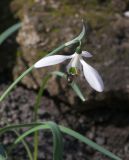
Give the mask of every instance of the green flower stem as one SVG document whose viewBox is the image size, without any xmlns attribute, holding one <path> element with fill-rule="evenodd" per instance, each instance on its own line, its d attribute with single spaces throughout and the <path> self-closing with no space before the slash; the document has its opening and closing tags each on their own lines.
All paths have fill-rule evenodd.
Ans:
<svg viewBox="0 0 129 160">
<path fill-rule="evenodd" d="M 55 49 L 51 52 L 46 55 L 49 56 L 50 56 L 58 52 L 66 47 L 65 44 L 63 44 L 61 45 Z"/>
<path fill-rule="evenodd" d="M 22 143 L 25 148 L 29 158 L 29 160 L 33 160 L 32 154 L 30 149 L 26 141 L 25 141 L 23 138 Z M 19 137 L 21 135 L 15 130 L 16 135 Z"/>
<path fill-rule="evenodd" d="M 34 67 L 34 65 L 32 66 L 26 70 L 26 71 L 21 74 L 22 75 L 18 77 L 10 86 L 3 94 L 0 98 L 0 103 L 9 93 L 17 84 L 19 82 L 23 79 L 22 78 L 30 72 L 31 72 Z"/>
<path fill-rule="evenodd" d="M 42 82 L 42 85 L 41 86 L 38 94 L 36 100 L 34 107 L 34 121 L 37 121 L 38 120 L 37 113 L 40 106 L 40 103 L 42 96 L 43 93 L 47 83 L 51 76 L 51 74 L 49 74 L 45 77 L 44 78 Z"/>
<path fill-rule="evenodd" d="M 81 42 L 79 41 L 81 41 L 85 34 L 85 27 L 83 23 L 83 27 L 81 32 L 77 37 L 70 41 L 63 44 L 55 49 L 46 56 L 50 56 L 58 52 L 66 47 L 67 47 L 74 44 L 79 43 Z M 22 78 L 30 72 L 31 72 L 34 67 L 34 65 L 29 68 L 24 72 L 23 73 L 23 74 L 16 79 L 8 89 L 4 92 L 0 98 L 0 103 L 9 93 L 16 85 Z"/>
<path fill-rule="evenodd" d="M 39 133 L 40 132 L 36 131 L 34 133 L 34 151 L 33 156 L 34 154 L 34 160 L 37 160 L 38 158 L 38 151 L 39 137 Z"/>
<path fill-rule="evenodd" d="M 29 159 L 29 160 L 33 160 L 33 157 L 30 149 L 27 143 L 24 139 L 22 139 L 22 143 L 28 155 Z M 8 156 L 10 154 L 15 147 L 16 144 L 13 144 L 8 152 Z M 16 137 L 20 137 L 20 135 L 17 131 L 16 129 L 15 130 L 11 130 L 18 136 Z"/>
<path fill-rule="evenodd" d="M 85 27 L 83 24 L 83 27 L 82 32 L 78 35 L 80 36 L 78 36 L 72 40 L 64 44 L 63 44 L 55 49 L 46 56 L 50 56 L 58 52 L 66 47 L 67 47 L 76 43 L 82 43 L 79 41 L 81 41 L 85 34 Z M 29 68 L 18 77 L 9 87 L 2 95 L 0 98 L 0 102 L 6 97 L 17 84 L 18 83 L 22 80 L 22 78 L 32 71 L 34 67 L 34 65 L 33 65 Z M 39 107 L 41 97 L 44 90 L 44 88 L 47 82 L 50 77 L 50 75 L 48 75 L 43 81 L 43 83 L 38 95 L 35 106 L 35 112 L 34 119 L 36 123 L 38 118 L 38 116 L 37 115 Z M 34 141 L 35 146 L 34 151 L 34 157 L 35 159 L 33 160 L 37 160 L 38 150 L 38 132 L 39 131 L 35 132 Z M 1 43 L 5 40 L 7 36 L 8 36 L 13 32 L 19 28 L 20 28 L 21 24 L 19 24 L 15 26 L 8 31 L 7 30 L 8 35 L 4 34 L 0 37 L 4 38 L 1 40 Z M 32 160 L 32 156 L 30 150 L 25 141 L 23 141 L 23 143 L 28 153 L 28 155 L 30 159 L 31 160 Z M 18 135 L 17 131 L 14 131 L 14 129 L 11 128 L 13 127 L 8 126 L 5 130 L 1 129 L 3 130 L 0 129 L 0 135 L 3 131 L 4 133 L 7 128 L 8 131 L 9 128 L 15 132 Z M 17 128 L 18 127 L 17 125 L 13 128 Z M 27 125 L 22 125 L 22 127 L 25 126 Z M 29 125 L 28 127 L 30 127 Z M 10 31 L 11 30 L 13 31 Z"/>
<path fill-rule="evenodd" d="M 25 76 L 30 72 L 31 72 L 34 67 L 34 65 L 33 65 L 29 68 L 18 77 L 10 86 L 2 95 L 0 98 L 0 103 L 9 93 L 17 84 L 17 83 L 21 81 L 24 76 Z M 58 52 L 64 48 L 66 47 L 64 43 L 63 45 L 62 45 L 55 49 L 46 56 L 50 56 Z"/>
<path fill-rule="evenodd" d="M 43 79 L 42 84 L 40 88 L 39 92 L 37 96 L 35 105 L 34 106 L 34 122 L 37 122 L 38 118 L 38 112 L 40 105 L 41 99 L 46 85 L 51 76 L 50 74 L 48 75 Z M 38 131 L 35 131 L 34 134 L 34 160 L 37 160 L 38 156 L 38 145 L 39 141 L 38 136 Z"/>
<path fill-rule="evenodd" d="M 22 73 L 22 75 L 17 78 L 11 85 L 2 95 L 0 98 L 0 102 L 8 95 L 11 90 L 15 87 L 17 83 L 21 81 L 24 76 L 25 76 L 30 72 L 31 72 L 34 67 L 34 65 L 31 66 L 31 67 L 26 70 L 26 71 Z M 66 47 L 64 43 L 63 45 L 62 45 L 55 49 L 46 56 L 50 56 L 58 52 Z M 76 43 L 78 42 L 76 41 L 75 41 Z M 70 43 L 69 45 L 71 45 Z"/>
<path fill-rule="evenodd" d="M 81 32 L 77 37 L 70 41 L 65 43 L 66 44 L 63 44 L 48 54 L 47 56 L 50 56 L 63 49 L 66 47 L 70 46 L 77 43 L 81 44 L 81 40 L 82 40 L 85 34 L 85 32 L 86 32 L 84 23 L 83 22 L 83 27 Z"/>
</svg>

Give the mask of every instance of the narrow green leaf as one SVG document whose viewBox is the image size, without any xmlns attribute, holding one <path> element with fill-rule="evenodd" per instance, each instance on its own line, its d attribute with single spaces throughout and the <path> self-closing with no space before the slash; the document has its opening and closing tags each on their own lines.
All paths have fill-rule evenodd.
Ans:
<svg viewBox="0 0 129 160">
<path fill-rule="evenodd" d="M 7 160 L 7 155 L 5 150 L 3 146 L 3 145 L 0 144 L 0 160 Z"/>
<path fill-rule="evenodd" d="M 53 150 L 53 160 L 62 160 L 63 154 L 63 148 L 62 135 L 58 126 L 59 125 L 55 125 L 57 124 L 53 122 L 45 122 L 45 123 L 29 130 L 24 133 L 17 139 L 16 139 L 15 143 L 17 144 L 19 142 L 24 138 L 30 134 L 39 130 L 44 129 L 50 129 L 52 131 L 53 137 L 53 145 L 54 143 Z"/>
<path fill-rule="evenodd" d="M 13 131 L 15 129 L 25 128 L 34 127 L 38 125 L 41 125 L 43 123 L 37 123 L 39 122 L 35 123 L 23 124 L 11 125 L 7 126 L 0 129 L 0 135 L 4 134 L 4 133 L 12 130 Z"/>
<path fill-rule="evenodd" d="M 61 126 L 60 127 L 61 131 L 79 140 L 91 147 L 105 155 L 114 160 L 122 160 L 122 159 L 115 155 L 111 152 L 105 149 L 99 145 L 87 138 L 77 132 L 74 131 L 68 128 Z"/>
<path fill-rule="evenodd" d="M 83 95 L 78 85 L 74 82 L 73 81 L 70 85 L 76 94 L 82 101 L 86 101 L 86 100 Z M 65 73 L 59 71 L 56 71 L 52 72 L 52 74 L 60 77 L 64 77 L 66 80 L 66 76 L 67 77 Z"/>
<path fill-rule="evenodd" d="M 76 83 L 74 82 L 72 82 L 71 85 L 72 88 L 77 95 L 82 101 L 86 101 L 86 100 L 83 95 L 80 89 Z"/>
<path fill-rule="evenodd" d="M 22 143 L 28 155 L 29 160 L 33 160 L 33 156 L 32 155 L 31 150 L 28 145 L 26 141 L 25 141 L 23 138 Z M 12 144 L 8 151 L 8 156 L 16 146 L 14 143 L 13 146 Z M 10 130 L 15 133 L 18 138 L 20 135 L 17 131 L 18 130 L 16 130 L 12 129 L 14 130 Z"/>
<path fill-rule="evenodd" d="M 1 155 L 0 156 L 0 160 L 7 160 L 7 158 Z"/>
<path fill-rule="evenodd" d="M 66 74 L 60 71 L 55 71 L 50 73 L 53 75 L 55 75 L 61 77 L 65 77 L 66 79 Z"/>
<path fill-rule="evenodd" d="M 14 25 L 9 28 L 3 32 L 0 36 L 0 44 L 1 44 L 11 35 L 21 27 L 21 23 L 18 23 Z"/>
<path fill-rule="evenodd" d="M 105 149 L 89 139 L 80 134 L 79 133 L 65 127 L 61 126 L 59 126 L 60 130 L 64 133 L 69 135 L 77 139 L 93 148 L 98 151 L 114 160 L 123 160 L 109 151 Z M 44 124 L 39 122 L 39 123 L 22 124 L 18 125 L 12 125 L 5 127 L 1 129 L 0 130 L 0 134 L 2 134 L 10 130 L 18 128 L 20 129 L 21 128 L 34 127 L 34 128 L 31 129 L 31 133 L 35 131 L 35 127 L 40 126 L 43 125 L 41 126 L 45 129 L 49 129 L 48 125 L 45 124 L 44 126 Z M 22 134 L 22 138 L 21 136 L 20 140 L 25 137 L 26 137 L 26 135 L 25 133 L 24 136 Z M 28 132 L 30 133 L 30 129 Z M 38 128 L 37 129 L 38 131 Z"/>
<path fill-rule="evenodd" d="M 10 92 L 17 84 L 17 83 L 21 81 L 25 75 L 26 75 L 30 72 L 31 72 L 34 67 L 35 66 L 32 66 L 29 68 L 18 77 L 7 89 L 8 90 L 4 90 L 6 91 L 0 96 L 0 103 Z"/>
</svg>

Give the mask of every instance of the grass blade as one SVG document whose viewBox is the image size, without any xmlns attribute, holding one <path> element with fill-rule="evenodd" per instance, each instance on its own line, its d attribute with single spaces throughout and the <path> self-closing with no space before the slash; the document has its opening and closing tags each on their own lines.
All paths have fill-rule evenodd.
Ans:
<svg viewBox="0 0 129 160">
<path fill-rule="evenodd" d="M 3 145 L 0 144 L 0 160 L 7 160 L 7 155 L 5 150 L 3 146 Z"/>
<path fill-rule="evenodd" d="M 16 144 L 22 140 L 24 138 L 30 134 L 39 130 L 44 129 L 50 129 L 52 131 L 53 137 L 53 145 L 54 143 L 53 150 L 53 160 L 62 160 L 63 154 L 63 147 L 62 136 L 59 128 L 58 125 L 57 125 L 53 122 L 45 122 L 44 124 L 40 125 L 29 130 L 22 134 L 15 142 Z"/>
<path fill-rule="evenodd" d="M 28 124 L 23 124 L 11 125 L 4 127 L 0 129 L 0 135 L 4 134 L 4 133 L 12 130 L 17 129 L 25 128 L 34 127 L 38 125 L 41 125 L 43 123 L 30 123 Z"/>
<path fill-rule="evenodd" d="M 23 138 L 22 143 L 28 155 L 29 160 L 33 160 L 33 157 L 30 149 L 26 141 L 25 141 Z M 15 147 L 17 145 L 13 144 L 10 149 L 9 148 L 8 155 L 9 155 Z M 17 136 L 18 137 L 21 135 L 16 131 L 18 130 L 12 130 Z"/>
<path fill-rule="evenodd" d="M 0 97 L 0 103 L 10 92 L 17 84 L 19 82 L 23 79 L 22 78 L 30 72 L 31 72 L 34 67 L 35 66 L 32 66 L 29 68 L 18 77 L 9 87 L 9 89 L 8 87 L 6 91 L 5 89 L 5 91 Z"/>
<path fill-rule="evenodd" d="M 83 102 L 86 101 L 86 100 L 83 95 L 78 85 L 74 82 L 73 81 L 70 85 L 76 94 Z M 65 74 L 62 72 L 58 71 L 54 71 L 53 73 L 52 71 L 52 74 L 60 77 L 64 77 L 66 80 L 66 74 Z"/>
<path fill-rule="evenodd" d="M 67 134 L 81 141 L 89 146 L 105 155 L 114 160 L 122 160 L 122 159 L 118 157 L 109 151 L 105 149 L 89 139 L 80 134 L 79 133 L 72 130 L 68 128 L 61 126 L 60 127 L 60 128 L 62 132 Z"/>
<path fill-rule="evenodd" d="M 78 85 L 74 82 L 70 84 L 72 85 L 71 86 L 72 88 L 76 94 L 83 102 L 86 101 L 86 100 L 83 95 Z"/>
<path fill-rule="evenodd" d="M 9 28 L 3 32 L 0 36 L 0 44 L 1 44 L 11 35 L 15 32 L 21 27 L 21 23 L 18 23 L 14 25 Z"/>
<path fill-rule="evenodd" d="M 75 138 L 88 145 L 94 149 L 100 152 L 108 157 L 109 157 L 114 160 L 123 160 L 109 151 L 105 149 L 89 139 L 85 137 L 77 132 L 65 127 L 61 126 L 59 126 L 60 130 L 64 133 L 69 135 Z M 43 127 L 43 125 L 41 125 L 45 123 L 41 123 L 40 122 L 38 123 L 23 124 L 17 125 L 13 125 L 5 127 L 1 129 L 0 130 L 0 134 L 2 134 L 10 130 L 18 128 L 33 127 L 31 130 L 31 133 L 35 131 L 35 127 L 39 126 L 41 126 L 45 129 L 49 129 L 49 126 L 45 124 Z M 26 135 L 23 136 L 22 134 L 22 137 L 18 140 L 20 140 L 26 136 Z M 30 130 L 28 131 L 29 133 L 30 131 Z M 25 131 L 24 135 L 26 133 Z M 38 131 L 38 128 L 37 129 Z"/>
</svg>

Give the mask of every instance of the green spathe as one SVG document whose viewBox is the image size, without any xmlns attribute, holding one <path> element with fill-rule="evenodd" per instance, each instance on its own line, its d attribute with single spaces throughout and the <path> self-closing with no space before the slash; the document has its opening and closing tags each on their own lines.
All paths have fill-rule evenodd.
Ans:
<svg viewBox="0 0 129 160">
<path fill-rule="evenodd" d="M 79 54 L 83 53 L 82 52 L 81 47 L 79 45 L 76 49 L 76 53 Z"/>
</svg>

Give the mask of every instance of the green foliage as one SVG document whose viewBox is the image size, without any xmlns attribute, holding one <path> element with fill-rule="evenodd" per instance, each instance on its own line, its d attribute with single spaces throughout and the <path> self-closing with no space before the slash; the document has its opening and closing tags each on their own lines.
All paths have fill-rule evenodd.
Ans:
<svg viewBox="0 0 129 160">
<path fill-rule="evenodd" d="M 73 81 L 70 85 L 74 91 L 77 96 L 84 102 L 86 100 L 83 95 L 78 85 L 74 82 Z M 66 79 L 67 79 L 67 75 L 62 72 L 57 71 L 53 71 L 55 72 L 52 72 L 52 74 L 58 76 L 58 77 L 62 77 Z"/>
<path fill-rule="evenodd" d="M 10 27 L 6 30 L 0 35 L 0 44 L 1 44 L 10 36 L 15 32 L 21 27 L 21 23 L 18 23 Z"/>
<path fill-rule="evenodd" d="M 109 151 L 98 145 L 94 142 L 80 134 L 70 129 L 56 124 L 57 123 L 51 122 L 45 122 L 41 123 L 36 121 L 38 121 L 38 117 L 37 115 L 40 104 L 41 97 L 46 86 L 47 82 L 51 76 L 51 75 L 55 75 L 66 78 L 66 76 L 64 73 L 55 71 L 57 72 L 50 73 L 48 76 L 47 75 L 44 79 L 35 103 L 35 115 L 34 119 L 35 123 L 26 124 L 14 125 L 9 125 L 0 129 L 0 135 L 1 135 L 10 130 L 16 133 L 18 137 L 15 141 L 13 148 L 14 148 L 17 143 L 21 141 L 24 145 L 27 151 L 29 159 L 31 160 L 33 159 L 30 150 L 24 140 L 24 138 L 28 136 L 30 134 L 35 132 L 35 139 L 34 144 L 35 142 L 34 160 L 37 160 L 38 152 L 38 134 L 37 134 L 39 130 L 49 130 L 52 132 L 53 138 L 53 160 L 62 160 L 63 158 L 63 147 L 62 132 L 71 136 L 77 139 L 93 148 L 98 151 L 110 158 L 114 160 L 121 160 L 121 159 Z M 72 40 L 61 45 L 55 49 L 46 56 L 48 56 L 52 55 L 65 48 L 71 45 L 80 43 L 85 34 L 85 27 L 83 23 L 83 25 L 82 32 L 77 37 Z M 23 78 L 33 70 L 34 66 L 33 64 L 30 68 L 29 68 L 13 82 L 11 86 L 4 92 L 0 98 L 0 101 L 2 101 L 21 80 Z M 0 38 L 0 43 L 1 43 L 9 36 L 19 28 L 20 28 L 21 24 L 22 23 L 20 23 L 13 26 L 3 33 Z M 85 101 L 85 99 L 80 90 L 78 86 L 73 82 L 72 84 L 71 82 L 71 86 L 75 92 L 81 99 L 81 100 Z M 0 160 L 5 160 L 8 158 L 7 157 L 2 145 L 0 145 Z M 22 128 L 27 128 L 28 130 L 21 135 L 18 134 L 15 129 L 19 129 Z M 73 69 L 72 72 L 76 72 Z"/>
<path fill-rule="evenodd" d="M 85 27 L 83 23 L 83 27 L 81 32 L 77 37 L 72 40 L 61 45 L 52 51 L 53 52 L 48 53 L 47 57 L 48 56 L 52 55 L 58 52 L 66 47 L 67 47 L 74 44 L 79 43 L 81 41 L 85 34 Z M 30 68 L 29 68 L 18 77 L 12 84 L 13 85 L 9 85 L 11 86 L 0 96 L 0 102 L 5 98 L 16 85 L 21 81 L 24 77 L 25 76 L 33 70 L 34 66 L 33 64 Z"/>
<path fill-rule="evenodd" d="M 3 146 L 0 144 L 0 160 L 7 160 L 7 156 L 6 151 L 5 151 Z"/>
<path fill-rule="evenodd" d="M 7 158 L 1 155 L 0 156 L 0 160 L 7 160 Z"/>
<path fill-rule="evenodd" d="M 62 151 L 63 147 L 62 140 L 61 132 L 62 132 L 71 136 L 77 139 L 93 148 L 98 151 L 105 155 L 113 160 L 121 160 L 121 158 L 120 158 L 109 151 L 105 149 L 89 139 L 75 131 L 74 131 L 71 129 L 59 125 L 59 126 L 53 122 L 45 122 L 43 123 L 32 123 L 28 124 L 12 125 L 5 127 L 1 129 L 0 130 L 0 134 L 2 134 L 10 130 L 18 128 L 30 128 L 28 131 L 24 132 L 21 136 L 19 136 L 17 140 L 16 138 L 15 144 L 19 143 L 24 138 L 30 134 L 36 131 L 43 129 L 48 130 L 49 128 L 52 132 L 53 136 L 54 147 L 53 145 L 53 160 L 62 160 L 57 158 L 61 157 L 60 158 L 62 157 Z M 31 128 L 29 127 L 33 127 Z M 59 152 L 61 153 L 58 153 Z"/>
<path fill-rule="evenodd" d="M 86 100 L 81 91 L 78 85 L 74 82 L 72 82 L 71 85 L 72 88 L 77 95 L 83 102 L 86 101 Z"/>
</svg>

